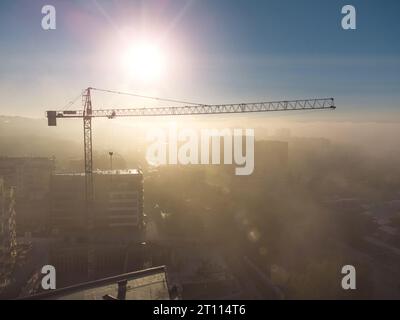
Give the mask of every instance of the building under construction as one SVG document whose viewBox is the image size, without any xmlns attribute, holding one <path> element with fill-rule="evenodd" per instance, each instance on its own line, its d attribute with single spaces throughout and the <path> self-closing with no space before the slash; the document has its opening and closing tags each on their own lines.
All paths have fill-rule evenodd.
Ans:
<svg viewBox="0 0 400 320">
<path fill-rule="evenodd" d="M 92 209 L 93 221 L 93 229 L 90 233 L 90 242 L 88 238 L 87 211 L 85 193 L 85 173 L 65 173 L 53 174 L 51 179 L 50 208 L 50 223 L 53 240 L 50 250 L 50 263 L 55 266 L 58 272 L 58 282 L 60 286 L 70 285 L 89 280 L 87 276 L 88 262 L 87 254 L 89 245 L 94 256 L 92 266 L 95 279 L 111 276 L 125 272 L 142 269 L 144 261 L 144 233 L 143 192 L 143 173 L 139 170 L 114 170 L 110 171 L 93 171 L 94 193 L 94 201 Z"/>
<path fill-rule="evenodd" d="M 126 243 L 132 241 L 139 240 L 144 227 L 143 200 L 143 173 L 139 170 L 114 170 L 110 171 L 97 171 L 93 172 L 94 180 L 94 195 L 93 212 L 94 238 L 95 242 L 118 243 Z M 73 240 L 78 240 L 85 236 L 87 228 L 85 193 L 85 173 L 61 173 L 52 175 L 51 181 L 50 222 L 53 235 Z"/>
</svg>

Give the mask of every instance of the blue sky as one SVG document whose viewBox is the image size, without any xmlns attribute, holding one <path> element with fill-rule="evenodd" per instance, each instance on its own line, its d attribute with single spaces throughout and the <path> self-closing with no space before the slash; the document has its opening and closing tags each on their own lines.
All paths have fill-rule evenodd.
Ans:
<svg viewBox="0 0 400 320">
<path fill-rule="evenodd" d="M 355 0 L 345 1 L 323 0 L 230 0 L 147 0 L 137 1 L 107 0 L 67 1 L 55 0 L 37 1 L 8 0 L 0 2 L 0 94 L 2 98 L 0 114 L 41 117 L 46 109 L 60 108 L 87 86 L 116 89 L 209 103 L 214 103 L 321 97 L 335 97 L 342 117 L 351 120 L 362 117 L 379 120 L 391 120 L 398 115 L 400 96 L 400 2 L 395 0 Z M 146 83 L 130 79 L 119 63 L 119 53 L 125 51 L 128 34 L 134 35 L 129 41 L 135 42 L 138 35 L 144 35 L 150 41 L 161 41 L 168 49 L 169 68 L 166 76 L 158 82 Z M 45 31 L 41 29 L 41 7 L 46 4 L 54 5 L 57 12 L 57 30 Z M 341 28 L 341 7 L 347 4 L 353 4 L 357 11 L 357 30 L 346 31 Z M 124 106 L 143 102 L 119 101 L 99 97 L 98 104 L 119 103 Z"/>
</svg>

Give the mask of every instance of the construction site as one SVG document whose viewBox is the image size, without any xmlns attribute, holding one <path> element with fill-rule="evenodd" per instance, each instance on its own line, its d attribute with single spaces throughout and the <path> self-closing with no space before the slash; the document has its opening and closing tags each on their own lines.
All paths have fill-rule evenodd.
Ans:
<svg viewBox="0 0 400 320">
<path fill-rule="evenodd" d="M 316 300 L 400 299 L 400 211 L 399 78 L 398 2 L 389 0 L 384 7 L 371 1 L 345 5 L 337 1 L 229 1 L 161 0 L 131 1 L 81 0 L 71 1 L 55 0 L 49 5 L 34 0 L 22 5 L 6 0 L 0 11 L 0 46 L 2 54 L 0 74 L 0 300 Z M 152 315 L 173 315 L 167 304 L 158 304 Z M 191 313 L 190 309 L 177 309 L 177 316 Z M 208 313 L 226 310 L 207 308 Z"/>
<path fill-rule="evenodd" d="M 110 161 L 110 170 L 97 170 L 93 161 L 92 138 L 92 119 L 102 116 L 111 120 L 117 117 L 208 115 L 243 113 L 335 109 L 334 99 L 318 99 L 222 105 L 192 105 L 181 107 L 116 109 L 92 108 L 91 91 L 101 91 L 119 95 L 135 95 L 116 91 L 89 88 L 84 90 L 82 96 L 83 110 L 47 111 L 48 126 L 57 126 L 57 120 L 82 118 L 84 131 L 84 173 L 56 173 L 51 162 L 41 170 L 46 173 L 41 180 L 36 178 L 32 183 L 40 185 L 45 194 L 37 197 L 49 199 L 46 221 L 43 225 L 49 237 L 37 246 L 47 246 L 47 260 L 58 272 L 58 286 L 65 287 L 139 270 L 146 266 L 154 267 L 156 262 L 162 265 L 173 265 L 169 276 L 174 280 L 174 288 L 182 294 L 182 274 L 173 276 L 177 258 L 176 246 L 189 246 L 180 241 L 172 245 L 165 241 L 152 241 L 147 244 L 146 233 L 146 220 L 144 210 L 145 189 L 143 172 L 139 169 L 113 170 L 112 165 L 113 152 L 109 151 Z M 213 282 L 217 286 L 228 286 L 230 294 L 240 294 L 239 286 L 220 261 L 215 270 L 203 271 L 210 275 L 216 273 L 209 280 L 185 284 L 185 295 L 190 297 L 190 286 L 204 286 L 208 288 Z M 15 162 L 5 157 L 2 165 L 10 184 L 16 183 Z M 41 292 L 37 283 L 32 285 L 31 294 Z M 199 254 L 199 262 L 190 261 L 195 266 L 204 262 Z M 158 97 L 145 97 L 150 99 L 163 100 Z M 193 250 L 192 244 L 185 250 Z M 214 259 L 221 260 L 217 253 Z M 24 160 L 31 166 L 32 161 Z M 169 102 L 178 100 L 164 99 Z M 31 184 L 24 182 L 24 187 Z M 17 233 L 14 225 L 13 233 Z M 204 265 L 204 269 L 212 267 Z M 48 160 L 42 159 L 43 164 Z M 195 292 L 202 291 L 196 288 Z"/>
</svg>

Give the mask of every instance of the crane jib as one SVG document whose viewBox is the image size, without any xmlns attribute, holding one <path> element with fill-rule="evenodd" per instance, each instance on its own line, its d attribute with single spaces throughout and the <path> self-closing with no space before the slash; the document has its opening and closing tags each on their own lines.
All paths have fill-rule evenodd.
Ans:
<svg viewBox="0 0 400 320">
<path fill-rule="evenodd" d="M 204 105 L 173 107 L 139 108 L 119 109 L 106 109 L 90 110 L 90 117 L 106 117 L 110 119 L 120 116 L 168 116 L 191 115 L 222 114 L 245 113 L 283 111 L 310 110 L 336 109 L 333 98 L 325 98 L 323 99 L 316 99 L 266 102 L 233 104 L 211 105 Z M 57 118 L 84 118 L 86 113 L 82 110 L 66 110 L 64 111 L 47 111 L 48 126 L 57 126 Z"/>
</svg>

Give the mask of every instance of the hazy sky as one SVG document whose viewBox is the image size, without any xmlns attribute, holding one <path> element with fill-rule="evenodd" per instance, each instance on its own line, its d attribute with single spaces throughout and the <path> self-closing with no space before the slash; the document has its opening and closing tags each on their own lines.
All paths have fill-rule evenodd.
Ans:
<svg viewBox="0 0 400 320">
<path fill-rule="evenodd" d="M 394 120 L 400 105 L 400 2 L 387 0 L 338 1 L 330 0 L 265 0 L 261 1 L 229 0 L 126 0 L 88 0 L 4 1 L 0 1 L 0 78 L 1 114 L 41 117 L 45 110 L 61 108 L 84 88 L 90 86 L 177 98 L 204 103 L 214 103 L 321 97 L 335 97 L 339 108 L 336 115 L 352 120 L 365 117 L 380 120 Z M 163 66 L 162 71 L 155 79 L 144 81 L 126 65 L 127 53 L 140 42 L 154 45 L 161 53 Z M 344 31 L 341 27 L 341 8 L 346 4 L 355 5 L 357 12 L 357 30 Z M 51 3 L 56 9 L 57 30 L 44 31 L 41 26 L 41 7 Z M 95 107 L 112 107 L 141 106 L 144 102 L 98 96 Z"/>
</svg>

